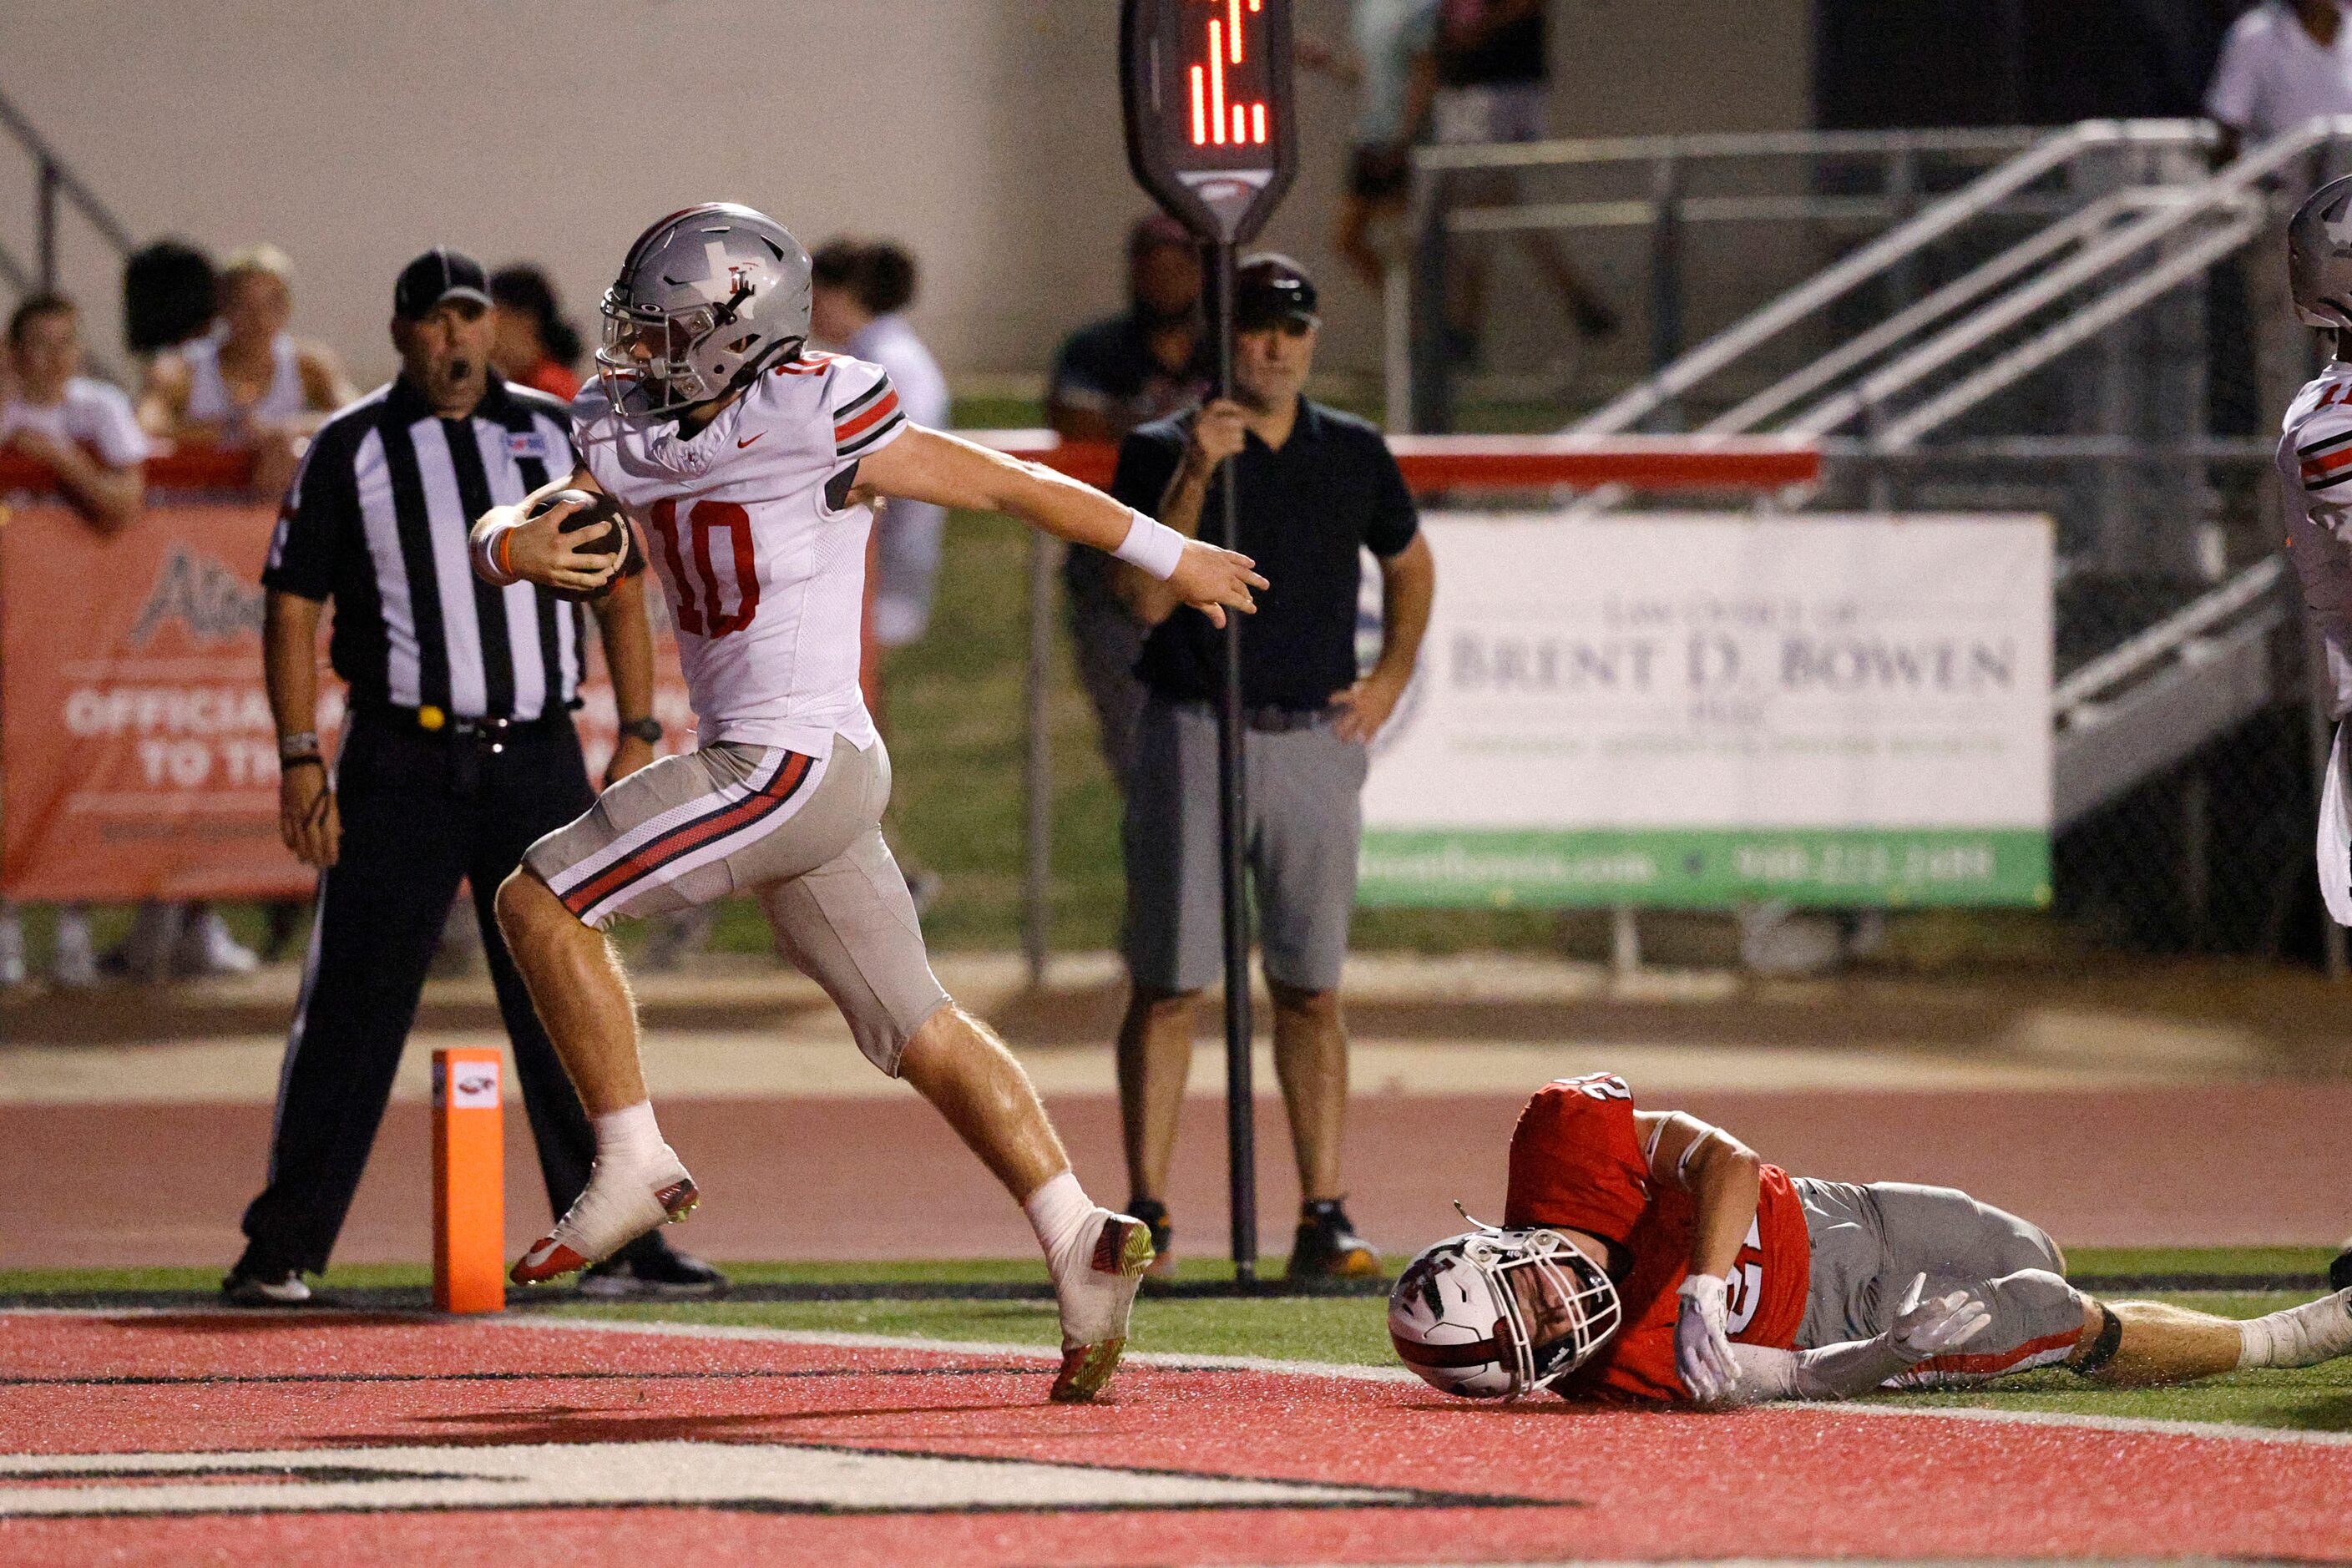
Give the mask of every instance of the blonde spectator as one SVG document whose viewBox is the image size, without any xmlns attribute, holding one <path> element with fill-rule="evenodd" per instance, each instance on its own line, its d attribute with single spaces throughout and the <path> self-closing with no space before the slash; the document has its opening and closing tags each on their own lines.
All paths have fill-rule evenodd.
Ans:
<svg viewBox="0 0 2352 1568">
<path fill-rule="evenodd" d="M 264 243 L 235 252 L 222 265 L 218 283 L 218 316 L 211 331 L 158 357 L 150 367 L 140 406 L 141 421 L 151 434 L 173 440 L 254 449 L 256 490 L 275 497 L 290 480 L 298 455 L 298 441 L 356 395 L 336 357 L 322 345 L 296 340 L 286 329 L 292 311 L 292 265 L 283 251 Z"/>
</svg>

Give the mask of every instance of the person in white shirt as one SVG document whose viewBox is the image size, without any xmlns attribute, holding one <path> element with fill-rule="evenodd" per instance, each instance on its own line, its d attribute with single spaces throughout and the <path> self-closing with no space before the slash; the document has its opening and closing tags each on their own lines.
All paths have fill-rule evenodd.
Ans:
<svg viewBox="0 0 2352 1568">
<path fill-rule="evenodd" d="M 2221 162 L 2232 162 L 2245 142 L 2265 141 L 2315 117 L 2352 113 L 2352 35 L 2338 0 L 2266 0 L 2241 16 L 2227 36 L 2205 99 L 2207 113 L 2224 129 Z"/>
<path fill-rule="evenodd" d="M 40 293 L 22 300 L 9 318 L 7 339 L 13 391 L 0 408 L 0 447 L 49 468 L 78 512 L 99 532 L 110 536 L 138 513 L 144 494 L 142 467 L 151 451 L 128 397 L 112 385 L 82 375 L 78 306 L 62 294 Z"/>
<path fill-rule="evenodd" d="M 881 365 L 887 374 L 909 422 L 936 430 L 949 427 L 950 398 L 947 383 L 936 361 L 902 314 L 913 302 L 918 275 L 913 258 L 895 243 L 835 239 L 813 252 L 812 331 L 816 339 L 856 359 Z M 877 526 L 878 550 L 869 629 L 874 641 L 886 649 L 919 641 L 929 626 L 946 510 L 926 503 L 894 501 L 885 508 Z"/>
<path fill-rule="evenodd" d="M 880 830 L 890 765 L 856 681 L 866 552 L 875 500 L 894 498 L 1000 511 L 1139 567 L 1219 624 L 1268 584 L 1245 558 L 1184 536 L 1075 480 L 912 424 L 881 366 L 803 349 L 811 329 L 808 255 L 773 218 L 734 204 L 706 204 L 664 217 L 638 238 L 604 298 L 600 376 L 572 405 L 579 468 L 514 507 L 492 507 L 476 521 L 469 549 L 484 581 L 594 592 L 618 567 L 618 535 L 563 530 L 600 493 L 642 530 L 670 612 L 697 719 L 698 751 L 659 760 L 612 785 L 585 816 L 536 843 L 495 896 L 500 929 L 596 1129 L 598 1155 L 587 1191 L 510 1271 L 524 1285 L 572 1274 L 696 1205 L 697 1185 L 663 1138 L 644 1083 L 634 1005 L 605 929 L 614 919 L 669 912 L 742 888 L 761 899 L 781 951 L 829 993 L 867 1059 L 928 1099 L 1023 1207 L 1045 1254 L 1060 1306 L 1064 1358 L 1051 1398 L 1090 1400 L 1119 1364 L 1137 1284 L 1153 1255 L 1145 1226 L 1091 1203 L 1022 1066 L 981 1021 L 953 1004 L 930 971 L 915 910 Z"/>
<path fill-rule="evenodd" d="M 0 450 L 46 466 L 76 511 L 100 535 L 112 536 L 136 515 L 143 500 L 143 465 L 150 448 L 127 397 L 117 388 L 82 374 L 78 307 L 63 294 L 37 292 L 20 302 L 9 318 L 6 333 L 8 392 L 0 404 Z M 57 984 L 72 988 L 94 984 L 99 974 L 85 908 L 68 904 L 59 908 L 50 971 Z M 25 938 L 15 909 L 0 904 L 0 984 L 21 984 L 26 977 Z"/>
</svg>

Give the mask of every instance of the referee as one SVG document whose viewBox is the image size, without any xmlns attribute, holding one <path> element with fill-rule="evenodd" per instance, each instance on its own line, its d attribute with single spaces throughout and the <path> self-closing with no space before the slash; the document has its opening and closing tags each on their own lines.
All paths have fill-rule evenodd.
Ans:
<svg viewBox="0 0 2352 1568">
<path fill-rule="evenodd" d="M 586 1185 L 595 1146 L 591 1127 L 500 938 L 490 899 L 532 841 L 581 816 L 594 800 L 571 717 L 582 673 L 584 629 L 577 608 L 527 583 L 498 590 L 477 580 L 466 558 L 469 521 L 495 504 L 509 504 L 577 465 L 564 405 L 487 369 L 494 332 L 483 270 L 471 258 L 438 247 L 411 261 L 395 282 L 391 334 L 403 365 L 399 377 L 334 416 L 316 435 L 284 508 L 264 573 L 266 671 L 281 755 L 281 833 L 290 849 L 321 872 L 314 923 L 281 1079 L 267 1185 L 243 1215 L 247 1247 L 222 1285 L 230 1300 L 264 1306 L 308 1300 L 304 1273 L 324 1270 L 374 1140 L 446 913 L 462 878 L 469 880 L 552 1212 L 561 1216 Z M 653 657 L 641 580 L 630 575 L 593 605 L 624 723 L 607 784 L 649 763 L 661 730 L 649 715 Z M 611 1296 L 709 1292 L 724 1282 L 707 1264 L 668 1249 L 656 1232 L 590 1272 L 583 1292 Z M 331 771 L 316 733 L 317 622 L 327 600 L 335 602 L 330 661 L 349 688 L 350 721 Z"/>
</svg>

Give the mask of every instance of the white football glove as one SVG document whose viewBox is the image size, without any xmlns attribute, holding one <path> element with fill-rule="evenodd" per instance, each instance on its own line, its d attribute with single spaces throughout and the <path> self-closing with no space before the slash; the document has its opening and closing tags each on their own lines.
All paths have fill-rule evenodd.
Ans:
<svg viewBox="0 0 2352 1568">
<path fill-rule="evenodd" d="M 1714 1404 L 1731 1393 L 1738 1375 L 1727 1330 L 1727 1285 L 1723 1278 L 1696 1273 L 1685 1278 L 1680 1288 L 1680 1313 L 1675 1331 L 1676 1369 L 1693 1399 L 1702 1404 Z"/>
<path fill-rule="evenodd" d="M 1937 1298 L 1923 1299 L 1927 1276 L 1923 1272 L 1916 1276 L 1896 1309 L 1895 1318 L 1885 1335 L 1890 1345 L 1906 1363 L 1916 1364 L 1968 1342 L 1990 1325 L 1991 1314 L 1985 1303 L 1968 1290 L 1956 1291 Z"/>
</svg>

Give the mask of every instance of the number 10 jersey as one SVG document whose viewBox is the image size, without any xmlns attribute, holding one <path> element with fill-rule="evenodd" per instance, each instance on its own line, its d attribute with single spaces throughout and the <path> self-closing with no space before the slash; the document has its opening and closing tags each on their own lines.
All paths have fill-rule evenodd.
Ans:
<svg viewBox="0 0 2352 1568">
<path fill-rule="evenodd" d="M 598 381 L 590 381 L 572 405 L 576 444 L 591 474 L 640 527 L 667 595 L 698 723 L 698 745 L 724 742 L 777 747 L 823 759 L 837 732 L 866 747 L 877 737 L 858 684 L 866 553 L 874 510 L 847 501 L 858 460 L 898 438 L 908 428 L 894 387 L 877 364 L 811 352 L 767 372 L 692 438 L 681 438 L 676 421 L 622 415 Z"/>
</svg>

